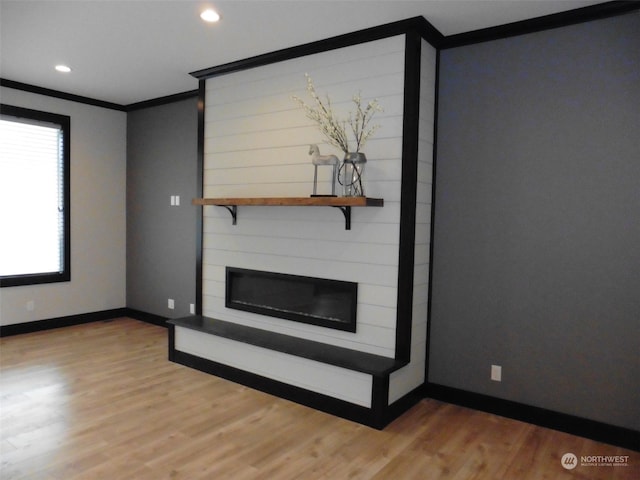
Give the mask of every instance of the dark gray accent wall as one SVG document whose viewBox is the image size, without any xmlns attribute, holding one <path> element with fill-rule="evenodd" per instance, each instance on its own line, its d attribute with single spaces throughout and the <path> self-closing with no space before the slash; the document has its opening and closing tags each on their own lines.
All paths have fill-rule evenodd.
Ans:
<svg viewBox="0 0 640 480">
<path fill-rule="evenodd" d="M 197 196 L 197 97 L 173 103 L 128 112 L 127 129 L 127 307 L 147 313 L 172 318 L 189 315 L 189 304 L 196 304 L 196 234 L 197 208 L 191 205 L 191 199 Z M 171 206 L 170 198 L 174 195 L 180 195 L 180 206 Z M 169 297 L 175 301 L 175 309 L 171 310 L 167 307 Z"/>
<path fill-rule="evenodd" d="M 633 14 L 442 51 L 440 66 L 436 199 L 429 381 L 640 431 L 640 14 Z M 490 365 L 502 365 L 502 383 L 490 381 Z"/>
</svg>

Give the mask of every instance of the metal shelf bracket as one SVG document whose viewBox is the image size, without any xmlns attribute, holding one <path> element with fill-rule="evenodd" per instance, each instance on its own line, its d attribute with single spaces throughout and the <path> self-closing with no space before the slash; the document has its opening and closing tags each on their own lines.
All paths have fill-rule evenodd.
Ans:
<svg viewBox="0 0 640 480">
<path fill-rule="evenodd" d="M 235 205 L 228 206 L 226 205 L 220 205 L 222 206 L 228 210 L 232 217 L 232 225 L 237 225 L 237 206 Z"/>
<path fill-rule="evenodd" d="M 345 230 L 351 230 L 351 206 L 334 206 L 334 208 L 336 208 L 340 209 L 343 214 L 345 218 Z"/>
</svg>

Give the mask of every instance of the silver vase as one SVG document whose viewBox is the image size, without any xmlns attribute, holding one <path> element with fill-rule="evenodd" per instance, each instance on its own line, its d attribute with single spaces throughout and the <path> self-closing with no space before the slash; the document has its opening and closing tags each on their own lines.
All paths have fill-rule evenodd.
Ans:
<svg viewBox="0 0 640 480">
<path fill-rule="evenodd" d="M 365 196 L 362 180 L 364 172 L 365 165 L 367 161 L 365 154 L 361 152 L 351 152 L 345 154 L 338 177 L 339 182 L 343 188 L 343 196 L 348 197 Z"/>
</svg>

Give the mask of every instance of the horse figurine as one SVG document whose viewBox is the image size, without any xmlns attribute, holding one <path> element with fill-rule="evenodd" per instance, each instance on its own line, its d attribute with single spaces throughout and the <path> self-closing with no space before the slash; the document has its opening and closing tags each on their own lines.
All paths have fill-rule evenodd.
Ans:
<svg viewBox="0 0 640 480">
<path fill-rule="evenodd" d="M 317 196 L 317 170 L 318 166 L 327 165 L 333 166 L 332 179 L 331 183 L 332 187 L 331 195 L 335 197 L 335 185 L 339 160 L 337 156 L 333 155 L 320 155 L 319 148 L 315 143 L 309 146 L 309 155 L 311 155 L 312 163 L 314 166 L 314 173 L 313 196 Z"/>
</svg>

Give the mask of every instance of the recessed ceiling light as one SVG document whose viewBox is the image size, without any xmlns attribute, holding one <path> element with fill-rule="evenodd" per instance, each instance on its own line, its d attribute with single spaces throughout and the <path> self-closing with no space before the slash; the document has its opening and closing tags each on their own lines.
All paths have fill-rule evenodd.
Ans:
<svg viewBox="0 0 640 480">
<path fill-rule="evenodd" d="M 212 23 L 220 20 L 220 16 L 215 10 L 211 9 L 208 9 L 203 11 L 200 15 L 200 16 L 204 21 Z"/>
<path fill-rule="evenodd" d="M 71 72 L 71 68 L 65 65 L 56 65 L 55 68 L 56 71 L 64 73 L 68 73 Z"/>
</svg>

